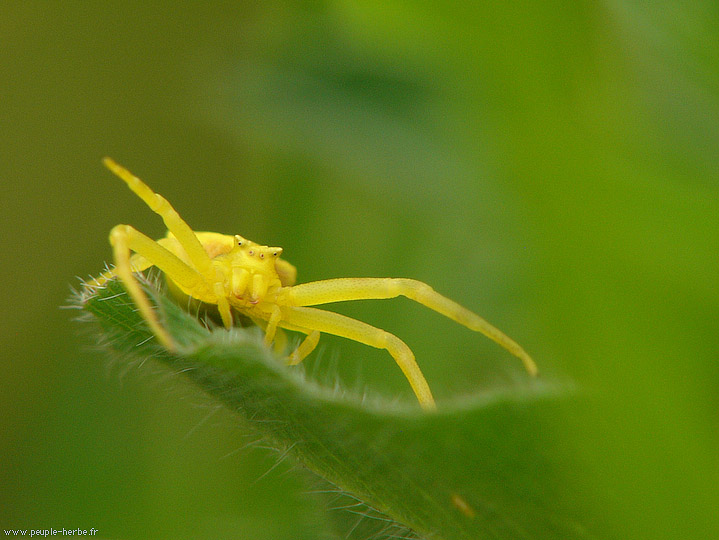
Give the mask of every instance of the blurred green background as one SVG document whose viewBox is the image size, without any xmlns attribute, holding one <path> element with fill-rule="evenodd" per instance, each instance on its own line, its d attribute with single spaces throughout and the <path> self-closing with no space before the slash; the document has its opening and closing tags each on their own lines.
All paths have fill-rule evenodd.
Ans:
<svg viewBox="0 0 719 540">
<path fill-rule="evenodd" d="M 162 222 L 99 164 L 109 154 L 170 199 L 191 225 L 282 246 L 304 281 L 340 276 L 402 276 L 418 278 L 480 313 L 528 348 L 547 377 L 566 378 L 601 404 L 583 429 L 559 441 L 581 456 L 588 491 L 607 498 L 607 527 L 624 538 L 716 538 L 719 476 L 718 250 L 719 140 L 719 10 L 715 2 L 562 2 L 474 3 L 340 2 L 149 3 L 8 2 L 0 10 L 0 170 L 2 201 L 0 416 L 0 525 L 4 528 L 97 528 L 103 538 L 319 538 L 325 533 L 324 508 L 289 462 L 276 467 L 273 453 L 254 446 L 234 418 L 194 388 L 157 366 L 126 366 L 97 353 L 63 306 L 76 277 L 98 273 L 111 256 L 106 234 L 116 223 L 129 223 L 156 238 L 164 234 Z M 399 300 L 338 306 L 337 310 L 390 330 L 408 342 L 440 400 L 471 393 L 521 372 L 493 344 L 417 306 Z M 412 400 L 408 385 L 385 353 L 327 337 L 306 368 L 359 391 Z"/>
</svg>

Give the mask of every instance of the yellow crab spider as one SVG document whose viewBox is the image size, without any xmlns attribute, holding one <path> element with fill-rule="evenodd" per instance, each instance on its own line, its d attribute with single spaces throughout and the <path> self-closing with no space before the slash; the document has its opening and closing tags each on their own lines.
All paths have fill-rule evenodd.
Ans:
<svg viewBox="0 0 719 540">
<path fill-rule="evenodd" d="M 537 368 L 530 356 L 515 342 L 479 316 L 435 291 L 424 282 L 401 278 L 338 278 L 295 285 L 296 268 L 280 257 L 283 249 L 256 244 L 238 235 L 193 231 L 166 199 L 152 191 L 145 183 L 109 158 L 104 158 L 103 163 L 155 212 L 162 218 L 168 229 L 167 237 L 154 241 L 128 224 L 113 227 L 109 237 L 114 253 L 115 267 L 95 280 L 97 286 L 116 276 L 120 279 L 159 342 L 171 352 L 177 349 L 174 340 L 161 324 L 134 274 L 155 265 L 165 274 L 171 287 L 202 303 L 216 305 L 224 326 L 229 329 L 233 324 L 233 312 L 246 316 L 265 329 L 265 344 L 272 345 L 278 328 L 304 333 L 306 337 L 288 359 L 289 364 L 298 364 L 315 349 L 321 333 L 332 334 L 388 351 L 407 378 L 421 406 L 426 409 L 435 409 L 433 396 L 410 348 L 396 336 L 360 321 L 339 314 L 310 307 L 333 302 L 366 299 L 384 299 L 405 296 L 491 339 L 520 359 L 531 376 L 536 374 Z"/>
</svg>

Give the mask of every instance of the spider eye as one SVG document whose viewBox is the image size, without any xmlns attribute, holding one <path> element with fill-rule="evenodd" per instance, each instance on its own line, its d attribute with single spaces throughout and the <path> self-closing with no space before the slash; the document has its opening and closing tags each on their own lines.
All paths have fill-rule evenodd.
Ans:
<svg viewBox="0 0 719 540">
<path fill-rule="evenodd" d="M 264 259 L 264 253 L 260 253 L 260 258 L 263 259 Z"/>
<path fill-rule="evenodd" d="M 279 253 L 280 252 L 275 252 L 277 251 L 273 252 L 273 256 L 277 257 Z"/>
</svg>

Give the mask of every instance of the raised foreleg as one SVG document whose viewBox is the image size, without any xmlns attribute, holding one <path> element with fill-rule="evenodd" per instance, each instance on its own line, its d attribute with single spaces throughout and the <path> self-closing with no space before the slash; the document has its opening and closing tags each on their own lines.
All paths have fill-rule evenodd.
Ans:
<svg viewBox="0 0 719 540">
<path fill-rule="evenodd" d="M 213 282 L 217 280 L 217 275 L 211 264 L 211 260 L 195 233 L 165 198 L 155 192 L 141 180 L 111 159 L 106 157 L 103 161 L 104 165 L 125 182 L 130 189 L 139 197 L 156 213 L 162 218 L 169 231 L 173 234 L 188 256 L 193 265 L 207 282 Z"/>
</svg>

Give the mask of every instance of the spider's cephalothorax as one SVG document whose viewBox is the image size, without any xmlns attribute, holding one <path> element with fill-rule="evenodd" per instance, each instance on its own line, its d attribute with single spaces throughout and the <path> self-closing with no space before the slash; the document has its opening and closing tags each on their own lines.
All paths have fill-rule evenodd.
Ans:
<svg viewBox="0 0 719 540">
<path fill-rule="evenodd" d="M 226 253 L 218 255 L 213 259 L 213 264 L 222 274 L 224 282 L 224 290 L 231 306 L 240 310 L 252 308 L 257 305 L 266 298 L 275 298 L 281 286 L 291 284 L 283 282 L 275 266 L 283 249 L 259 245 L 243 238 L 239 235 L 235 235 L 232 249 Z"/>
<path fill-rule="evenodd" d="M 244 315 L 265 329 L 265 343 L 271 345 L 279 328 L 300 332 L 307 336 L 288 358 L 288 363 L 297 364 L 314 350 L 322 332 L 340 336 L 388 351 L 404 373 L 420 403 L 426 409 L 433 409 L 435 405 L 430 389 L 408 346 L 394 335 L 349 317 L 308 306 L 358 299 L 382 299 L 404 296 L 416 301 L 471 329 L 482 333 L 521 359 L 530 375 L 536 375 L 536 365 L 520 346 L 482 318 L 419 281 L 401 278 L 338 278 L 295 285 L 296 268 L 281 258 L 282 249 L 257 244 L 237 235 L 193 231 L 168 202 L 139 179 L 110 159 L 105 157 L 104 164 L 118 176 L 154 211 L 161 216 L 168 229 L 167 237 L 155 241 L 128 225 L 118 225 L 109 233 L 115 259 L 115 268 L 95 280 L 96 287 L 116 276 L 120 278 L 158 340 L 171 351 L 178 350 L 175 342 L 159 321 L 149 301 L 133 275 L 155 265 L 165 274 L 172 291 L 203 303 L 216 306 L 225 327 L 233 326 L 233 313 Z"/>
</svg>

